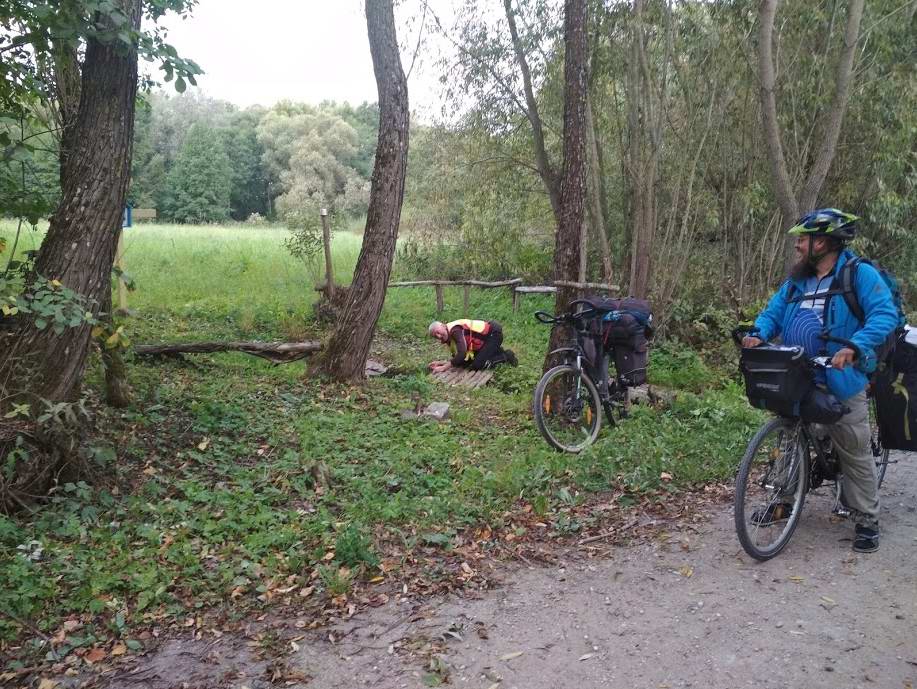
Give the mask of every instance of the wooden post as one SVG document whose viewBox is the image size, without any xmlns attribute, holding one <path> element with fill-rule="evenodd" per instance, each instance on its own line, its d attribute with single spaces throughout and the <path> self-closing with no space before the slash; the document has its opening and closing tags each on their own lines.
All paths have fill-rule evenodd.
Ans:
<svg viewBox="0 0 917 689">
<path fill-rule="evenodd" d="M 436 300 L 436 304 L 437 312 L 440 313 L 444 310 L 443 285 L 439 284 L 435 285 Z"/>
<path fill-rule="evenodd" d="M 331 255 L 331 244 L 330 231 L 328 223 L 328 212 L 326 208 L 322 208 L 320 212 L 322 223 L 323 240 L 326 269 L 326 295 L 329 301 L 332 301 L 334 297 L 334 288 L 333 269 Z"/>
<path fill-rule="evenodd" d="M 512 309 L 514 313 L 517 311 L 518 307 L 519 293 L 516 288 L 516 285 L 510 288 L 511 292 L 512 304 Z"/>
<path fill-rule="evenodd" d="M 464 287 L 464 297 L 463 301 L 464 305 L 464 315 L 466 318 L 470 317 L 469 310 L 470 285 L 465 284 Z"/>
<path fill-rule="evenodd" d="M 120 271 L 117 279 L 118 307 L 120 312 L 126 314 L 128 310 L 127 289 L 126 283 L 123 277 L 124 270 L 123 255 L 123 228 L 119 234 L 116 252 L 116 265 Z"/>
</svg>

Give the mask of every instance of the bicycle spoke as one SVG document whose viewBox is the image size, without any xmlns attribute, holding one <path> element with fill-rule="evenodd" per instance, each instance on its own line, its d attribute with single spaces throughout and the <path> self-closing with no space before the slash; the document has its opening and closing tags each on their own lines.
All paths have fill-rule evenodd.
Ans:
<svg viewBox="0 0 917 689">
<path fill-rule="evenodd" d="M 578 452 L 593 442 L 598 432 L 600 423 L 598 393 L 590 381 L 584 377 L 582 371 L 574 366 L 559 366 L 546 373 L 536 389 L 533 408 L 539 429 L 548 442 L 558 450 L 572 452 Z"/>
<path fill-rule="evenodd" d="M 737 477 L 735 517 L 737 532 L 744 548 L 754 557 L 761 559 L 772 557 L 784 546 L 795 528 L 803 502 L 806 483 L 804 454 L 797 426 L 776 420 L 767 424 L 750 443 Z"/>
</svg>

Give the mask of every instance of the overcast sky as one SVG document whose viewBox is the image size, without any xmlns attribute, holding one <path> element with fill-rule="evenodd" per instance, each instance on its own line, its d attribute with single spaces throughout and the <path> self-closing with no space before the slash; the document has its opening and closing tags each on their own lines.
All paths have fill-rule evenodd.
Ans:
<svg viewBox="0 0 917 689">
<path fill-rule="evenodd" d="M 269 105 L 284 99 L 317 103 L 323 100 L 349 101 L 354 104 L 378 100 L 361 0 L 199 0 L 192 17 L 183 21 L 171 16 L 164 21 L 169 30 L 169 40 L 183 57 L 194 59 L 206 73 L 197 79 L 199 87 L 208 95 L 244 106 L 255 104 Z M 409 93 L 412 110 L 421 113 L 434 107 L 438 101 L 437 74 L 422 59 L 410 76 Z M 410 0 L 395 10 L 400 44 L 411 46 L 401 52 L 404 69 L 408 71 L 414 51 L 419 21 L 413 16 L 419 2 Z M 440 0 L 444 8 L 451 3 Z"/>
</svg>

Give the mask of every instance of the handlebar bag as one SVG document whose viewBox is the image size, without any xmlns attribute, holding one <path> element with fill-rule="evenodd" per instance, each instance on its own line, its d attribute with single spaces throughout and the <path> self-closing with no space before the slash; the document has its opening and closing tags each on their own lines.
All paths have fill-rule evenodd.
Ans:
<svg viewBox="0 0 917 689">
<path fill-rule="evenodd" d="M 759 347 L 742 349 L 740 359 L 740 369 L 745 380 L 746 394 L 752 406 L 774 412 L 783 416 L 799 416 L 802 402 L 814 388 L 813 375 L 802 348 L 773 345 L 766 345 Z"/>
<path fill-rule="evenodd" d="M 833 394 L 817 385 L 811 389 L 801 402 L 799 414 L 805 422 L 827 425 L 836 423 L 846 414 L 850 413 L 850 408 L 841 403 Z"/>
</svg>

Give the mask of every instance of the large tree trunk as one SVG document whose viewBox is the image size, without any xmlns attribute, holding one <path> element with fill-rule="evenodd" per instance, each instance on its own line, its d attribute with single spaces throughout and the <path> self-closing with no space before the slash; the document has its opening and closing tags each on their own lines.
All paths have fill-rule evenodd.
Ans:
<svg viewBox="0 0 917 689">
<path fill-rule="evenodd" d="M 95 317 L 101 312 L 106 293 L 110 293 L 110 277 L 129 180 L 137 78 L 137 52 L 118 42 L 103 43 L 90 38 L 83 63 L 79 109 L 72 129 L 60 203 L 52 218 L 35 264 L 35 273 L 50 279 L 56 279 L 86 299 L 86 307 Z M 43 330 L 35 329 L 32 318 L 24 318 L 11 349 L 0 354 L 0 382 L 11 394 L 28 393 L 31 397 L 59 401 L 76 398 L 90 346 L 91 329 L 88 324 L 67 328 L 58 336 L 50 327 Z M 140 29 L 141 0 L 120 0 L 133 30 Z"/>
<path fill-rule="evenodd" d="M 368 214 L 361 251 L 356 267 L 348 301 L 343 314 L 329 341 L 326 354 L 321 359 L 319 370 L 336 380 L 355 382 L 364 379 L 366 361 L 377 321 L 382 309 L 394 255 L 403 199 L 408 149 L 409 119 L 407 84 L 400 59 L 391 0 L 366 0 L 367 27 L 379 98 L 380 117 L 379 136 L 372 179 Z"/>
<path fill-rule="evenodd" d="M 73 173 L 70 168 L 72 150 L 77 141 L 77 131 L 75 126 L 79 112 L 81 85 L 81 69 L 76 48 L 67 42 L 54 46 L 53 55 L 54 63 L 53 68 L 57 110 L 57 119 L 60 133 L 59 148 L 59 162 L 61 186 L 65 186 L 67 180 Z M 117 408 L 126 408 L 132 401 L 121 347 L 109 349 L 102 345 L 101 356 L 105 379 L 105 400 L 108 405 Z M 111 291 L 104 293 L 102 307 L 98 317 L 106 324 L 108 331 L 114 331 Z"/>
<path fill-rule="evenodd" d="M 780 211 L 782 229 L 788 229 L 802 213 L 813 209 L 835 154 L 836 147 L 848 101 L 856 49 L 865 0 L 850 0 L 844 43 L 835 78 L 835 91 L 814 161 L 808 171 L 801 169 L 796 179 L 804 180 L 798 193 L 793 187 L 792 178 L 786 163 L 777 115 L 776 82 L 773 54 L 773 29 L 779 0 L 761 0 L 758 15 L 758 70 L 763 126 L 772 182 Z M 787 241 L 785 247 L 785 263 L 788 268 L 794 259 L 791 241 Z"/>
<path fill-rule="evenodd" d="M 564 24 L 565 57 L 564 74 L 564 165 L 560 188 L 560 204 L 561 216 L 556 236 L 554 260 L 554 281 L 574 281 L 579 269 L 581 232 L 584 223 L 586 188 L 586 145 L 585 138 L 587 95 L 587 65 L 586 0 L 566 0 Z M 569 310 L 571 301 L 577 297 L 576 289 L 558 286 L 555 302 L 555 314 Z M 548 352 L 564 344 L 570 336 L 563 328 L 554 327 L 549 340 Z M 554 364 L 549 353 L 544 362 L 545 369 Z"/>
</svg>

